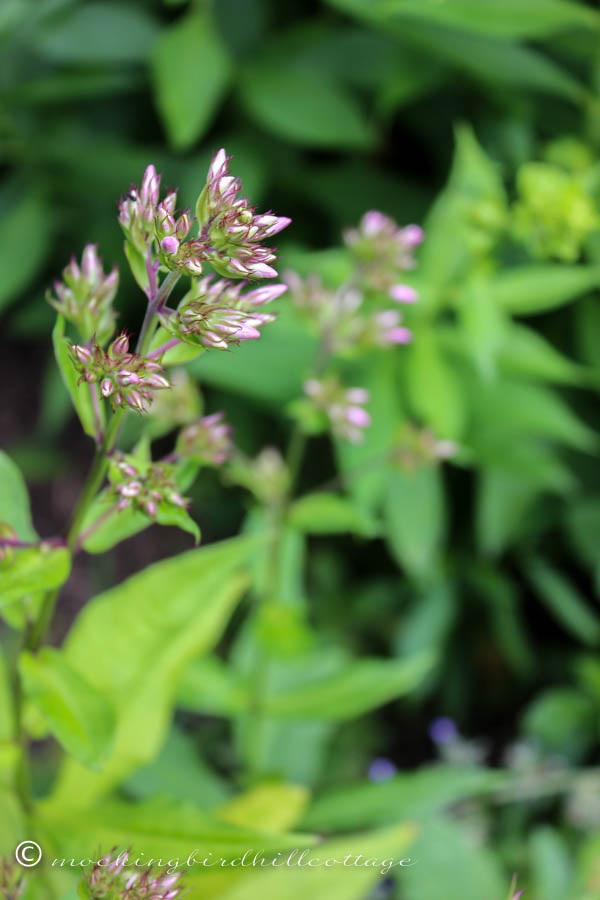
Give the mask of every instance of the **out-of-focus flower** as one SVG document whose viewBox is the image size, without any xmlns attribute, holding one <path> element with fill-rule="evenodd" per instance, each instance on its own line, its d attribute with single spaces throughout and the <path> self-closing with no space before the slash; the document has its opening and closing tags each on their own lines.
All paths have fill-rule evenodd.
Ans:
<svg viewBox="0 0 600 900">
<path fill-rule="evenodd" d="M 80 885 L 80 894 L 90 900 L 175 900 L 182 888 L 180 872 L 160 872 L 152 866 L 141 869 L 130 862 L 130 851 L 123 851 L 117 854 L 116 847 L 111 852 L 102 858 L 83 878 Z"/>
<path fill-rule="evenodd" d="M 87 244 L 84 248 L 80 265 L 73 257 L 62 273 L 62 281 L 57 280 L 54 284 L 54 293 L 48 291 L 47 299 L 55 309 L 76 326 L 85 342 L 94 337 L 102 345 L 113 333 L 115 325 L 115 313 L 113 307 L 113 302 L 118 286 L 118 269 L 115 265 L 109 274 L 104 273 L 101 259 L 94 244 Z"/>
<path fill-rule="evenodd" d="M 81 345 L 71 345 L 71 351 L 74 362 L 81 375 L 81 380 L 91 384 L 99 383 L 101 395 L 109 400 L 113 408 L 126 405 L 140 413 L 148 412 L 155 391 L 171 387 L 169 383 L 162 373 L 162 366 L 157 362 L 129 352 L 129 340 L 126 334 L 122 333 L 110 345 L 105 352 L 96 341 L 91 346 Z"/>
<path fill-rule="evenodd" d="M 232 427 L 224 422 L 224 412 L 218 412 L 211 415 L 204 417 L 189 425 L 181 431 L 177 439 L 176 450 L 179 456 L 191 459 L 201 464 L 216 466 L 223 464 L 230 456 L 232 451 Z"/>
<path fill-rule="evenodd" d="M 533 256 L 540 258 L 554 257 L 571 263 L 580 256 L 584 242 L 589 235 L 600 228 L 600 221 L 591 198 L 587 193 L 581 179 L 547 163 L 531 162 L 522 166 L 517 177 L 517 187 L 519 198 L 513 209 L 514 232 L 517 238 L 525 243 Z"/>
<path fill-rule="evenodd" d="M 175 427 L 184 425 L 192 422 L 199 417 L 202 411 L 202 403 L 201 396 L 196 383 L 184 368 L 171 368 L 169 374 L 170 390 L 157 392 L 149 412 L 151 422 L 146 426 L 153 438 L 167 433 Z"/>
<path fill-rule="evenodd" d="M 457 726 L 454 720 L 446 716 L 435 718 L 430 724 L 429 729 L 429 736 L 434 743 L 441 745 L 455 741 L 459 738 L 459 734 Z"/>
<path fill-rule="evenodd" d="M 394 300 L 400 303 L 407 303 L 411 304 L 417 302 L 419 298 L 419 296 L 416 290 L 408 285 L 402 284 L 394 284 L 389 291 L 389 296 Z"/>
<path fill-rule="evenodd" d="M 177 311 L 162 313 L 161 320 L 164 328 L 175 337 L 182 341 L 214 349 L 227 350 L 230 345 L 259 338 L 262 325 L 275 321 L 272 314 L 258 312 L 259 308 L 277 298 L 287 290 L 286 285 L 280 284 L 259 287 L 244 292 L 245 283 L 221 279 L 215 281 L 209 276 L 193 283 L 189 291 L 183 299 Z"/>
<path fill-rule="evenodd" d="M 25 885 L 22 869 L 18 866 L 14 860 L 3 857 L 0 860 L 0 900 L 17 900 L 23 892 Z"/>
<path fill-rule="evenodd" d="M 272 264 L 276 257 L 273 250 L 263 246 L 261 242 L 275 235 L 290 224 L 290 218 L 275 215 L 270 212 L 263 214 L 256 214 L 254 209 L 240 193 L 242 186 L 240 180 L 229 174 L 229 159 L 224 149 L 220 149 L 213 159 L 208 172 L 207 182 L 197 201 L 196 212 L 199 228 L 198 243 L 204 247 L 206 256 L 217 272 L 225 277 L 259 279 L 276 277 L 277 273 Z"/>
<path fill-rule="evenodd" d="M 453 441 L 436 439 L 432 432 L 424 428 L 419 428 L 410 423 L 405 423 L 391 453 L 391 461 L 407 471 L 413 471 L 421 465 L 435 463 L 455 456 L 459 450 L 459 446 Z"/>
<path fill-rule="evenodd" d="M 175 466 L 165 463 L 143 463 L 138 459 L 122 454 L 116 454 L 111 460 L 109 468 L 109 480 L 111 484 L 111 490 L 117 502 L 118 510 L 130 508 L 136 509 L 155 519 L 161 507 L 168 506 L 187 509 L 190 501 L 179 493 L 175 481 Z"/>
<path fill-rule="evenodd" d="M 359 288 L 350 284 L 343 286 L 336 292 L 325 289 L 317 275 L 303 280 L 294 272 L 286 272 L 284 278 L 291 292 L 293 302 L 325 342 L 329 352 L 340 353 L 358 348 L 389 347 L 409 343 L 413 337 L 411 331 L 402 325 L 402 316 L 398 310 L 367 311 L 364 295 Z M 396 287 L 411 291 L 407 286 L 396 285 Z"/>
<path fill-rule="evenodd" d="M 388 780 L 394 776 L 397 772 L 397 767 L 391 760 L 381 757 L 373 760 L 368 769 L 368 777 L 371 781 L 378 782 L 383 782 Z"/>
<path fill-rule="evenodd" d="M 372 210 L 364 214 L 357 228 L 348 229 L 344 233 L 345 244 L 350 248 L 359 267 L 362 279 L 371 288 L 388 292 L 394 287 L 406 287 L 397 283 L 401 271 L 414 268 L 414 250 L 424 239 L 424 231 L 418 225 L 409 225 L 402 228 L 391 218 L 376 210 Z"/>
<path fill-rule="evenodd" d="M 354 443 L 360 443 L 363 439 L 363 431 L 371 423 L 371 417 L 364 407 L 369 399 L 369 391 L 359 387 L 346 389 L 336 376 L 331 376 L 322 380 L 310 379 L 304 384 L 304 393 L 309 399 L 313 407 L 325 416 L 333 433 L 337 437 L 348 440 Z"/>
<path fill-rule="evenodd" d="M 261 503 L 270 506 L 278 506 L 286 496 L 289 485 L 289 472 L 285 462 L 278 449 L 271 447 L 264 447 L 256 457 L 249 459 L 239 452 L 233 456 L 227 470 L 228 479 L 232 482 L 240 485 L 250 490 Z"/>
</svg>

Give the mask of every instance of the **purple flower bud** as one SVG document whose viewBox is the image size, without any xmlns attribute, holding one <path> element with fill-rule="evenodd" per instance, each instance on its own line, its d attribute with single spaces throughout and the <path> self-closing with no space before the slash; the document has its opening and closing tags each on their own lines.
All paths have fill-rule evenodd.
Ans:
<svg viewBox="0 0 600 900">
<path fill-rule="evenodd" d="M 346 410 L 345 416 L 348 422 L 360 428 L 368 427 L 371 422 L 371 418 L 368 412 L 359 406 L 349 406 Z"/>
<path fill-rule="evenodd" d="M 394 300 L 400 303 L 409 303 L 407 304 L 415 303 L 419 298 L 417 291 L 413 288 L 407 285 L 397 284 L 391 287 L 389 291 L 389 296 Z"/>
<path fill-rule="evenodd" d="M 141 488 L 141 484 L 136 481 L 132 481 L 127 483 L 120 486 L 119 491 L 123 497 L 129 498 L 133 498 L 139 495 Z"/>
<path fill-rule="evenodd" d="M 145 506 L 146 511 L 149 516 L 153 518 L 157 515 L 158 508 L 155 502 L 149 499 Z"/>
<path fill-rule="evenodd" d="M 393 777 L 397 772 L 397 766 L 390 760 L 381 756 L 381 758 L 375 758 L 369 767 L 368 773 L 368 777 L 371 781 L 378 782 L 386 781 Z"/>
<path fill-rule="evenodd" d="M 369 401 L 370 396 L 369 391 L 363 388 L 351 388 L 346 391 L 346 397 L 349 402 L 355 404 L 363 405 Z"/>
<path fill-rule="evenodd" d="M 156 205 L 158 202 L 160 181 L 160 177 L 157 173 L 154 165 L 148 165 L 143 176 L 140 194 L 141 199 L 144 206 L 152 205 Z"/>
<path fill-rule="evenodd" d="M 81 365 L 85 365 L 91 361 L 92 355 L 91 351 L 86 347 L 79 345 L 72 345 L 71 349 L 76 358 L 81 364 Z"/>
<path fill-rule="evenodd" d="M 97 252 L 97 245 L 93 244 L 87 244 L 84 248 L 82 256 L 81 274 L 87 279 L 94 282 L 99 281 L 103 274 L 101 261 Z"/>
<path fill-rule="evenodd" d="M 110 345 L 109 352 L 113 357 L 121 357 L 127 354 L 129 349 L 129 337 L 124 331 Z"/>
<path fill-rule="evenodd" d="M 178 239 L 173 236 L 167 236 L 162 239 L 161 244 L 161 248 L 166 254 L 170 255 L 174 255 L 178 252 L 180 244 Z"/>
<path fill-rule="evenodd" d="M 387 217 L 382 213 L 376 210 L 372 210 L 365 213 L 361 221 L 362 229 L 365 235 L 370 237 L 379 233 L 385 225 L 387 221 Z"/>
<path fill-rule="evenodd" d="M 136 385 L 140 383 L 141 379 L 139 375 L 133 372 L 126 370 L 122 370 L 117 373 L 117 380 L 121 386 Z"/>
<path fill-rule="evenodd" d="M 425 235 L 424 231 L 419 225 L 411 224 L 402 229 L 402 236 L 406 246 L 410 248 L 413 248 L 419 245 L 424 241 Z"/>
<path fill-rule="evenodd" d="M 101 390 L 102 396 L 106 398 L 110 397 L 113 393 L 115 389 L 114 385 L 111 379 L 105 378 L 101 384 Z"/>
<path fill-rule="evenodd" d="M 459 734 L 456 724 L 450 717 L 443 716 L 434 719 L 429 726 L 429 735 L 432 741 L 437 744 L 443 745 L 454 741 L 458 738 Z"/>
<path fill-rule="evenodd" d="M 253 306 L 263 305 L 276 299 L 288 290 L 287 284 L 278 284 L 276 285 L 266 285 L 248 292 L 245 296 L 246 302 Z"/>
<path fill-rule="evenodd" d="M 396 344 L 406 344 L 411 342 L 413 337 L 412 333 L 409 329 L 402 327 L 397 327 L 389 330 L 386 334 L 386 338 L 389 343 Z"/>
</svg>

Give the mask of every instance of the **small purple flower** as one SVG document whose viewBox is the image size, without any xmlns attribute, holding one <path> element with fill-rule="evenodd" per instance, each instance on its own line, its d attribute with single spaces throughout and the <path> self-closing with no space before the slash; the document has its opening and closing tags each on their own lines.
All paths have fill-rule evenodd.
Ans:
<svg viewBox="0 0 600 900">
<path fill-rule="evenodd" d="M 368 777 L 371 781 L 378 782 L 383 782 L 388 780 L 394 776 L 397 772 L 397 768 L 395 764 L 387 758 L 381 757 L 373 760 L 368 770 Z"/>
<path fill-rule="evenodd" d="M 115 848 L 89 870 L 82 880 L 80 890 L 81 896 L 86 896 L 93 900 L 157 900 L 175 900 L 182 888 L 180 881 L 181 873 L 168 871 L 159 872 L 152 866 L 139 870 L 137 860 L 134 864 L 129 862 L 130 852 L 125 850 L 117 855 Z M 131 865 L 136 866 L 132 871 Z"/>
<path fill-rule="evenodd" d="M 175 466 L 164 462 L 144 463 L 122 454 L 115 454 L 110 463 L 109 474 L 112 495 L 117 502 L 118 509 L 122 510 L 130 508 L 144 513 L 152 518 L 156 517 L 160 506 L 173 506 L 185 509 L 189 506 L 190 501 L 179 493 L 175 480 Z"/>
<path fill-rule="evenodd" d="M 434 719 L 429 726 L 429 735 L 432 741 L 439 745 L 444 745 L 456 741 L 459 736 L 458 729 L 454 720 L 449 717 L 443 716 Z"/>
</svg>

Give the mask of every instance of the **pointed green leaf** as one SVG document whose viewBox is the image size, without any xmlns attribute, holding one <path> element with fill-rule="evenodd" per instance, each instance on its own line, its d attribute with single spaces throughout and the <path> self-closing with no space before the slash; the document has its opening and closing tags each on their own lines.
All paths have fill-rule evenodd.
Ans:
<svg viewBox="0 0 600 900">
<path fill-rule="evenodd" d="M 115 719 L 114 711 L 106 698 L 70 666 L 62 652 L 53 648 L 43 648 L 37 656 L 27 652 L 21 654 L 19 665 L 26 697 L 37 707 L 54 735 L 67 752 L 86 765 L 95 766 L 108 754 L 114 733 Z"/>
</svg>

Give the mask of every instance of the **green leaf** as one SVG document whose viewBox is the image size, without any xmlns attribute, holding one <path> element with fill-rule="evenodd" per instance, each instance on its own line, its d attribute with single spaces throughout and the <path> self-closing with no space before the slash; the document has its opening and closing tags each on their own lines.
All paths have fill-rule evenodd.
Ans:
<svg viewBox="0 0 600 900">
<path fill-rule="evenodd" d="M 114 734 L 115 718 L 114 712 L 107 699 L 70 666 L 62 652 L 53 648 L 43 648 L 37 656 L 27 652 L 20 654 L 19 665 L 26 697 L 38 708 L 53 734 L 66 751 L 86 765 L 95 766 L 108 755 Z"/>
<path fill-rule="evenodd" d="M 260 544 L 259 538 L 231 540 L 182 554 L 153 565 L 114 588 L 91 600 L 80 614 L 70 632 L 63 650 L 68 663 L 114 704 L 118 717 L 113 751 L 99 773 L 89 773 L 73 761 L 67 761 L 62 771 L 50 806 L 84 806 L 156 756 L 165 737 L 175 701 L 177 685 L 186 666 L 199 655 L 212 649 L 218 640 L 246 584 L 246 578 L 239 576 Z"/>
<path fill-rule="evenodd" d="M 423 828 L 411 851 L 418 863 L 401 871 L 403 893 L 406 900 L 466 900 L 481 900 L 485 898 L 505 897 L 506 881 L 498 863 L 490 848 L 481 842 L 474 843 L 468 826 L 457 821 L 436 817 Z"/>
<path fill-rule="evenodd" d="M 284 67 L 278 64 L 262 63 L 247 69 L 241 76 L 241 90 L 244 103 L 251 115 L 262 125 L 279 136 L 302 145 L 319 147 L 366 148 L 372 145 L 374 138 L 373 132 L 351 93 L 323 73 L 318 74 L 307 69 Z"/>
<path fill-rule="evenodd" d="M 383 782 L 361 781 L 350 786 L 330 790 L 314 800 L 303 822 L 304 827 L 317 831 L 351 830 L 356 828 L 375 827 L 401 820 L 425 820 L 462 800 L 496 791 L 506 786 L 509 781 L 507 773 L 465 765 L 436 764 L 424 766 L 414 771 L 401 773 Z"/>
<path fill-rule="evenodd" d="M 156 520 L 160 525 L 166 525 L 175 526 L 192 535 L 196 544 L 200 544 L 201 535 L 199 527 L 185 508 L 175 506 L 171 504 L 164 503 L 160 503 L 157 511 Z"/>
<path fill-rule="evenodd" d="M 250 397 L 264 405 L 274 407 L 279 413 L 282 405 L 301 394 L 303 377 L 307 375 L 314 359 L 317 342 L 300 324 L 292 308 L 288 306 L 281 309 L 277 321 L 265 329 L 260 341 L 245 341 L 232 353 L 219 352 L 206 353 L 191 362 L 188 370 L 201 382 L 238 393 L 244 397 Z M 277 372 L 277 378 L 273 378 L 273 372 Z"/>
<path fill-rule="evenodd" d="M 32 525 L 28 491 L 22 475 L 18 467 L 4 451 L 0 450 L 0 521 L 9 524 L 15 531 L 19 539 L 26 541 L 37 541 L 37 535 Z"/>
<path fill-rule="evenodd" d="M 438 564 L 446 529 L 446 514 L 444 489 L 440 468 L 423 466 L 412 472 L 395 471 L 389 478 L 384 503 L 384 514 L 387 544 L 397 562 L 416 578 L 425 578 L 433 572 Z"/>
<path fill-rule="evenodd" d="M 600 27 L 600 18 L 590 9 L 569 0 L 531 0 L 525 5 L 518 0 L 447 0 L 443 3 L 433 3 L 426 0 L 375 0 L 372 4 L 373 15 L 382 20 L 392 17 L 397 17 L 461 28 L 481 34 L 503 37 L 542 37 L 577 26 L 592 28 Z"/>
<path fill-rule="evenodd" d="M 585 383 L 589 379 L 589 375 L 584 368 L 569 359 L 557 350 L 540 334 L 524 325 L 511 323 L 507 325 L 497 351 L 497 358 L 501 368 L 510 375 L 521 375 L 558 383 L 575 384 Z"/>
<path fill-rule="evenodd" d="M 410 404 L 414 412 L 423 422 L 431 427 L 437 437 L 457 440 L 463 435 L 466 413 L 464 401 L 464 388 L 457 376 L 454 366 L 445 358 L 442 347 L 433 331 L 427 330 L 420 330 L 414 342 L 406 350 L 404 362 L 405 366 L 405 382 Z"/>
<path fill-rule="evenodd" d="M 138 799 L 149 800 L 158 796 L 167 797 L 184 802 L 194 803 L 200 808 L 210 808 L 225 802 L 231 791 L 226 781 L 211 767 L 204 760 L 198 751 L 197 736 L 190 734 L 175 726 L 171 730 L 160 753 L 156 759 L 140 769 L 124 783 L 125 794 L 131 794 Z"/>
<path fill-rule="evenodd" d="M 586 601 L 566 578 L 538 558 L 527 562 L 526 571 L 540 599 L 553 615 L 570 634 L 584 643 L 594 646 L 600 642 L 600 619 L 590 608 Z"/>
<path fill-rule="evenodd" d="M 521 536 L 519 526 L 540 491 L 539 485 L 533 484 L 526 479 L 490 468 L 484 468 L 480 475 L 477 497 L 476 528 L 478 543 L 482 552 L 493 556 L 502 553 L 506 547 L 519 542 Z"/>
<path fill-rule="evenodd" d="M 470 396 L 472 412 L 475 420 L 474 443 L 482 443 L 487 446 L 503 446 L 515 435 L 526 435 L 546 438 L 573 447 L 591 452 L 598 447 L 598 439 L 596 433 L 578 418 L 564 400 L 547 388 L 539 385 L 509 380 L 498 380 L 492 382 L 472 380 L 470 384 Z"/>
<path fill-rule="evenodd" d="M 325 865 L 325 859 L 344 860 L 348 855 L 381 860 L 392 858 L 399 863 L 402 858 L 408 860 L 407 852 L 411 847 L 416 831 L 411 825 L 401 825 L 388 829 L 360 835 L 353 835 L 342 840 L 322 843 L 310 853 L 314 865 L 288 866 L 262 870 L 237 880 L 230 888 L 219 894 L 220 900 L 256 900 L 257 896 L 265 900 L 304 900 L 309 897 L 313 900 L 361 900 L 369 895 L 370 888 L 380 879 L 385 867 L 370 865 Z M 401 880 L 408 869 L 393 869 Z"/>
<path fill-rule="evenodd" d="M 597 536 L 600 532 L 600 497 L 588 497 L 570 505 L 566 514 L 566 527 L 570 543 L 579 557 L 590 567 L 596 567 L 600 562 L 600 547 Z"/>
<path fill-rule="evenodd" d="M 157 104 L 170 142 L 176 149 L 186 149 L 193 145 L 207 130 L 230 80 L 231 64 L 221 39 L 209 16 L 193 12 L 163 31 L 152 56 L 152 70 Z"/>
<path fill-rule="evenodd" d="M 505 270 L 490 281 L 489 290 L 494 301 L 508 311 L 516 315 L 535 315 L 564 305 L 573 301 L 586 292 L 600 286 L 600 267 L 595 266 L 548 264 L 517 267 Z"/>
<path fill-rule="evenodd" d="M 65 321 L 63 315 L 58 315 L 52 335 L 55 357 L 65 385 L 70 395 L 85 433 L 94 438 L 96 433 L 94 410 L 90 392 L 90 385 L 85 382 L 78 384 L 80 376 L 76 369 L 69 350 L 69 343 L 64 336 L 65 330 Z M 91 390 L 97 390 L 96 385 L 92 385 Z"/>
<path fill-rule="evenodd" d="M 538 896 L 548 900 L 562 900 L 571 893 L 575 895 L 571 888 L 571 879 L 573 866 L 570 850 L 565 837 L 558 829 L 548 826 L 541 826 L 534 829 L 529 838 L 529 857 L 531 869 L 532 886 Z"/>
<path fill-rule="evenodd" d="M 14 205 L 5 210 L 0 225 L 0 269 L 2 276 L 0 283 L 0 310 L 18 296 L 30 283 L 43 265 L 50 249 L 52 233 L 50 212 L 45 206 L 41 197 L 35 191 L 26 194 Z M 23 247 L 27 247 L 27 253 L 23 252 Z"/>
<path fill-rule="evenodd" d="M 596 710 L 594 702 L 587 694 L 574 688 L 558 687 L 549 689 L 537 695 L 533 701 L 527 708 L 523 717 L 522 728 L 525 736 L 539 744 L 546 752 L 564 755 L 573 760 L 578 760 L 594 745 L 597 728 L 596 721 Z"/>
<path fill-rule="evenodd" d="M 321 492 L 306 495 L 298 500 L 291 506 L 289 514 L 289 522 L 291 526 L 307 534 L 332 534 L 349 532 L 366 537 L 374 537 L 378 531 L 378 525 L 372 518 L 346 498 L 339 495 Z"/>
<path fill-rule="evenodd" d="M 37 50 L 50 60 L 61 63 L 91 65 L 96 64 L 135 63 L 146 58 L 158 32 L 157 22 L 148 12 L 131 5 L 112 2 L 89 2 L 68 9 L 45 26 L 37 43 Z"/>
<path fill-rule="evenodd" d="M 259 823 L 264 830 L 277 833 L 286 831 L 290 828 L 295 827 L 305 811 L 309 800 L 309 791 L 302 785 L 266 783 L 258 786 L 238 795 L 213 811 L 218 819 L 242 827 L 252 827 Z"/>
<path fill-rule="evenodd" d="M 52 836 L 52 842 L 58 849 L 56 857 L 82 859 L 90 857 L 90 847 L 134 847 L 140 859 L 178 860 L 183 868 L 191 853 L 197 861 L 196 875 L 200 878 L 209 874 L 202 864 L 203 859 L 215 860 L 239 858 L 250 848 L 260 848 L 267 852 L 311 846 L 316 840 L 309 834 L 274 834 L 260 828 L 260 822 L 251 828 L 239 828 L 216 819 L 213 815 L 200 810 L 190 803 L 156 798 L 150 801 L 134 804 L 121 801 L 109 801 L 85 808 L 56 809 L 41 803 L 36 817 L 44 830 Z M 194 865 L 186 870 L 186 877 L 194 877 Z"/>
<path fill-rule="evenodd" d="M 248 686 L 235 672 L 216 656 L 209 655 L 195 661 L 187 667 L 181 678 L 177 692 L 177 704 L 186 711 L 223 716 L 231 716 L 243 711 L 248 707 L 250 696 Z"/>
<path fill-rule="evenodd" d="M 363 658 L 352 663 L 333 675 L 299 688 L 274 694 L 266 700 L 265 707 L 268 714 L 280 717 L 299 718 L 322 718 L 338 721 L 354 718 L 410 692 L 416 688 L 431 669 L 433 658 L 431 653 L 422 653 L 409 660 L 403 661 L 372 659 Z"/>
<path fill-rule="evenodd" d="M 0 565 L 0 608 L 6 603 L 21 599 L 28 594 L 57 588 L 66 581 L 70 573 L 71 559 L 69 551 L 65 548 L 54 548 L 43 544 L 38 547 L 19 549 Z"/>
</svg>

